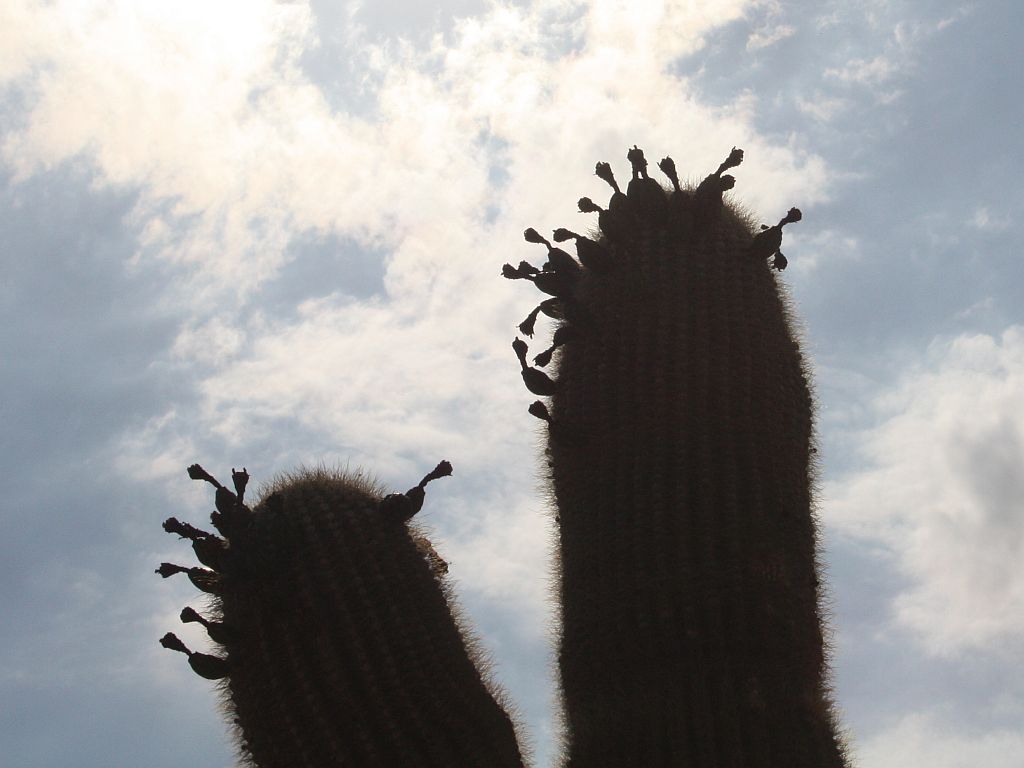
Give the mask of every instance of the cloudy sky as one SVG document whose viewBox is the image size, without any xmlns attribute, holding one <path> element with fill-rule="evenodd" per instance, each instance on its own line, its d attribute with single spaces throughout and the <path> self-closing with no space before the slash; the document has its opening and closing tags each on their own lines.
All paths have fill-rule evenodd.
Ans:
<svg viewBox="0 0 1024 768">
<path fill-rule="evenodd" d="M 431 486 L 423 515 L 509 691 L 524 710 L 540 768 L 549 766 L 555 738 L 549 640 L 549 518 L 540 484 L 540 437 L 509 343 L 535 296 L 498 276 L 502 263 L 540 255 L 521 239 L 523 228 L 588 227 L 575 199 L 608 195 L 592 168 L 601 159 L 626 174 L 625 148 L 637 142 L 653 159 L 669 154 L 691 179 L 710 173 L 734 144 L 747 150 L 735 195 L 767 222 L 798 204 L 805 220 L 786 230 L 787 283 L 799 312 L 816 377 L 823 465 L 819 497 L 831 589 L 836 690 L 861 768 L 1019 768 L 1024 740 L 1024 315 L 1021 57 L 1024 6 L 1016 1 L 760 0 L 308 1 L 1 0 L 0 5 L 0 442 L 4 467 L 0 546 L 0 744 L 12 768 L 230 766 L 234 757 L 210 687 L 156 641 L 170 628 L 198 647 L 202 636 L 179 627 L 177 612 L 197 597 L 186 582 L 152 574 L 160 560 L 189 560 L 188 548 L 159 529 L 169 514 L 200 523 L 209 508 L 209 495 L 183 473 L 196 460 L 221 476 L 245 464 L 257 483 L 302 463 L 361 467 L 401 491 L 446 457 L 456 475 Z"/>
</svg>

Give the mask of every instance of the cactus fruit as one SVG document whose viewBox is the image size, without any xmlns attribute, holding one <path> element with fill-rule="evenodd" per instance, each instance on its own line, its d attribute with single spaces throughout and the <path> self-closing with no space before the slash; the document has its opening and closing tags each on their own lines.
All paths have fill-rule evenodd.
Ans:
<svg viewBox="0 0 1024 768">
<path fill-rule="evenodd" d="M 613 188 L 607 209 L 582 197 L 579 211 L 597 213 L 601 236 L 591 239 L 560 227 L 552 238 L 576 241 L 578 262 L 529 228 L 525 240 L 547 246 L 549 256 L 543 267 L 505 265 L 504 277 L 528 280 L 549 296 L 539 310 L 559 319 L 553 346 L 527 365 L 527 343 L 517 337 L 514 346 L 528 390 L 551 400 L 535 401 L 528 411 L 548 424 L 547 456 L 558 521 L 561 618 L 559 660 L 565 727 L 563 760 L 567 767 L 632 766 L 835 768 L 848 762 L 829 697 L 812 495 L 813 475 L 812 399 L 808 374 L 774 273 L 787 263 L 779 251 L 783 225 L 801 219 L 797 208 L 756 235 L 747 217 L 722 199 L 736 180 L 723 172 L 741 164 L 743 152 L 735 148 L 717 170 L 692 189 L 683 188 L 670 157 L 658 163 L 672 185 L 668 192 L 648 176 L 644 153 L 635 146 L 627 153 L 633 175 L 624 194 L 607 163 L 597 163 L 596 174 Z M 536 310 L 519 329 L 532 336 Z M 541 372 L 554 353 L 554 377 Z"/>
<path fill-rule="evenodd" d="M 501 695 L 482 673 L 471 640 L 465 639 L 454 617 L 443 575 L 447 568 L 423 536 L 407 523 L 422 505 L 427 482 L 451 473 L 451 465 L 444 461 L 407 493 L 382 496 L 376 488 L 358 477 L 323 471 L 304 472 L 277 482 L 252 509 L 243 502 L 248 473 L 232 471 L 235 491 L 231 492 L 197 464 L 189 468 L 189 476 L 213 484 L 217 510 L 210 517 L 223 538 L 170 518 L 164 529 L 191 540 L 198 559 L 209 568 L 188 568 L 165 563 L 156 571 L 165 577 L 182 572 L 212 597 L 211 620 L 190 607 L 182 610 L 181 621 L 202 623 L 224 654 L 217 656 L 190 651 L 172 632 L 163 636 L 161 645 L 188 654 L 191 667 L 202 677 L 222 681 L 225 705 L 234 722 L 244 762 L 263 768 L 326 768 L 330 766 L 487 766 L 517 768 L 523 764 L 511 719 L 499 702 Z"/>
</svg>

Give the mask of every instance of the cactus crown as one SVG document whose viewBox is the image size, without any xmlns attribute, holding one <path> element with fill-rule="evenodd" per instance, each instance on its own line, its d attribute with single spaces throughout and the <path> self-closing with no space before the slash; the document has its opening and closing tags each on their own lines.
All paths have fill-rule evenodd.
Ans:
<svg viewBox="0 0 1024 768">
<path fill-rule="evenodd" d="M 753 265 L 765 261 L 771 269 L 782 271 L 789 263 L 780 251 L 783 225 L 802 220 L 800 209 L 792 208 L 774 227 L 764 224 L 755 236 L 746 215 L 723 202 L 722 194 L 735 186 L 735 178 L 724 172 L 742 164 L 743 150 L 734 147 L 725 160 L 695 188 L 683 189 L 672 157 L 665 157 L 657 164 L 672 185 L 667 191 L 647 174 L 648 163 L 642 150 L 635 145 L 626 153 L 633 173 L 625 194 L 621 190 L 609 163 L 598 161 L 594 173 L 608 184 L 613 192 L 607 208 L 602 208 L 587 197 L 580 198 L 578 206 L 581 213 L 597 213 L 601 236 L 593 240 L 566 228 L 555 228 L 552 238 L 556 243 L 575 239 L 578 261 L 531 228 L 524 230 L 525 241 L 546 246 L 549 259 L 539 268 L 523 260 L 515 267 L 506 263 L 501 270 L 506 279 L 531 281 L 541 292 L 550 295 L 518 326 L 523 335 L 532 337 L 537 316 L 542 313 L 559 321 L 588 302 L 579 298 L 589 290 L 581 285 L 581 278 L 598 276 L 599 282 L 629 284 L 645 283 L 648 290 L 675 290 L 672 281 L 656 285 L 660 277 L 679 277 L 681 273 L 672 270 L 673 261 L 696 258 L 739 258 Z M 553 395 L 558 386 L 544 373 L 526 363 L 528 345 L 518 337 L 513 344 L 527 388 L 534 394 Z M 551 346 L 533 358 L 538 368 L 546 367 L 555 352 L 572 334 L 570 322 L 557 327 Z M 540 400 L 530 406 L 530 413 L 548 421 L 550 412 Z M 663 259 L 665 263 L 653 264 L 651 259 Z M 660 240 L 654 248 L 649 238 Z"/>
</svg>

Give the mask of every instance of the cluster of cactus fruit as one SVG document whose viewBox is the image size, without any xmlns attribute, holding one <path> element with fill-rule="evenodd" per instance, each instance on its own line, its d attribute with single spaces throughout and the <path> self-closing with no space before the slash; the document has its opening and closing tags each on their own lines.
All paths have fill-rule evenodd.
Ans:
<svg viewBox="0 0 1024 768">
<path fill-rule="evenodd" d="M 546 423 L 549 478 L 557 508 L 560 615 L 558 659 L 564 728 L 560 765 L 566 767 L 839 768 L 849 763 L 829 697 L 814 513 L 812 403 L 807 373 L 773 270 L 783 270 L 782 227 L 801 218 L 797 209 L 759 232 L 723 198 L 744 155 L 735 148 L 717 170 L 691 189 L 682 186 L 670 157 L 657 164 L 672 184 L 668 190 L 649 177 L 643 152 L 635 146 L 627 153 L 633 176 L 623 193 L 606 162 L 595 171 L 614 191 L 606 209 L 582 197 L 579 211 L 599 214 L 595 238 L 557 228 L 553 241 L 575 240 L 577 259 L 530 228 L 524 237 L 548 249 L 544 266 L 505 264 L 502 275 L 531 282 L 547 296 L 518 328 L 532 338 L 539 313 L 555 320 L 552 343 L 530 361 L 524 339 L 512 342 L 526 386 L 538 398 L 528 411 Z M 247 472 L 233 472 L 234 493 L 195 464 L 188 474 L 216 487 L 215 536 L 170 518 L 164 529 L 190 539 L 204 569 L 161 564 L 161 576 L 182 572 L 211 597 L 211 620 L 186 607 L 181 619 L 204 624 L 223 652 L 219 657 L 190 651 L 171 633 L 160 642 L 187 655 L 196 673 L 222 682 L 244 759 L 257 766 L 419 766 L 493 768 L 524 765 L 524 748 L 501 692 L 487 677 L 473 641 L 456 618 L 443 562 L 412 522 L 428 482 L 452 472 L 444 461 L 409 492 L 387 495 L 354 477 L 318 471 L 278 481 L 252 509 L 244 503 Z"/>
</svg>

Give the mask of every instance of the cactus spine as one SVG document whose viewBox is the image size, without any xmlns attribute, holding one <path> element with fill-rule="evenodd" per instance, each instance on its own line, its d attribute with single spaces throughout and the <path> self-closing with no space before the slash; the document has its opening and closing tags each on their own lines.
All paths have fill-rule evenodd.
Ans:
<svg viewBox="0 0 1024 768">
<path fill-rule="evenodd" d="M 451 466 L 444 461 L 409 492 L 383 497 L 366 482 L 341 474 L 306 472 L 280 482 L 251 510 L 243 501 L 248 474 L 234 472 L 234 494 L 196 464 L 188 469 L 191 476 L 215 485 L 217 510 L 211 517 L 224 539 L 171 518 L 164 524 L 167 531 L 192 539 L 196 555 L 209 569 L 162 564 L 158 572 L 165 576 L 184 571 L 199 588 L 213 595 L 212 621 L 189 607 L 182 612 L 182 621 L 203 623 L 224 654 L 216 656 L 192 652 L 171 632 L 160 641 L 167 647 L 188 654 L 192 668 L 203 677 L 223 680 L 226 707 L 233 718 L 244 759 L 261 768 L 325 768 L 329 766 L 488 766 L 516 768 L 523 765 L 510 717 L 494 699 L 494 689 L 483 678 L 452 615 L 442 575 L 447 568 L 422 536 L 406 523 L 422 506 L 426 482 L 451 473 Z"/>
<path fill-rule="evenodd" d="M 660 162 L 673 187 L 667 192 L 647 174 L 645 156 L 636 146 L 627 154 L 634 176 L 623 194 L 607 163 L 598 163 L 596 173 L 614 189 L 606 210 L 584 197 L 579 210 L 598 213 L 601 235 L 595 241 L 559 228 L 555 241 L 575 240 L 580 264 L 530 228 L 525 239 L 546 245 L 549 259 L 543 268 L 505 265 L 505 277 L 529 280 L 551 297 L 538 310 L 559 319 L 553 345 L 528 366 L 526 343 L 517 338 L 514 345 L 528 389 L 552 400 L 532 404 L 529 412 L 549 423 L 548 459 L 560 533 L 561 627 L 559 659 L 566 724 L 564 764 L 570 768 L 637 766 L 820 768 L 846 765 L 828 697 L 811 492 L 812 404 L 807 373 L 772 271 L 784 269 L 780 228 L 801 217 L 798 209 L 755 235 L 747 219 L 721 200 L 735 181 L 726 171 L 743 161 L 738 149 L 695 189 L 682 189 L 671 158 Z M 541 371 L 558 348 L 554 379 Z M 536 311 L 519 328 L 531 336 Z"/>
</svg>

